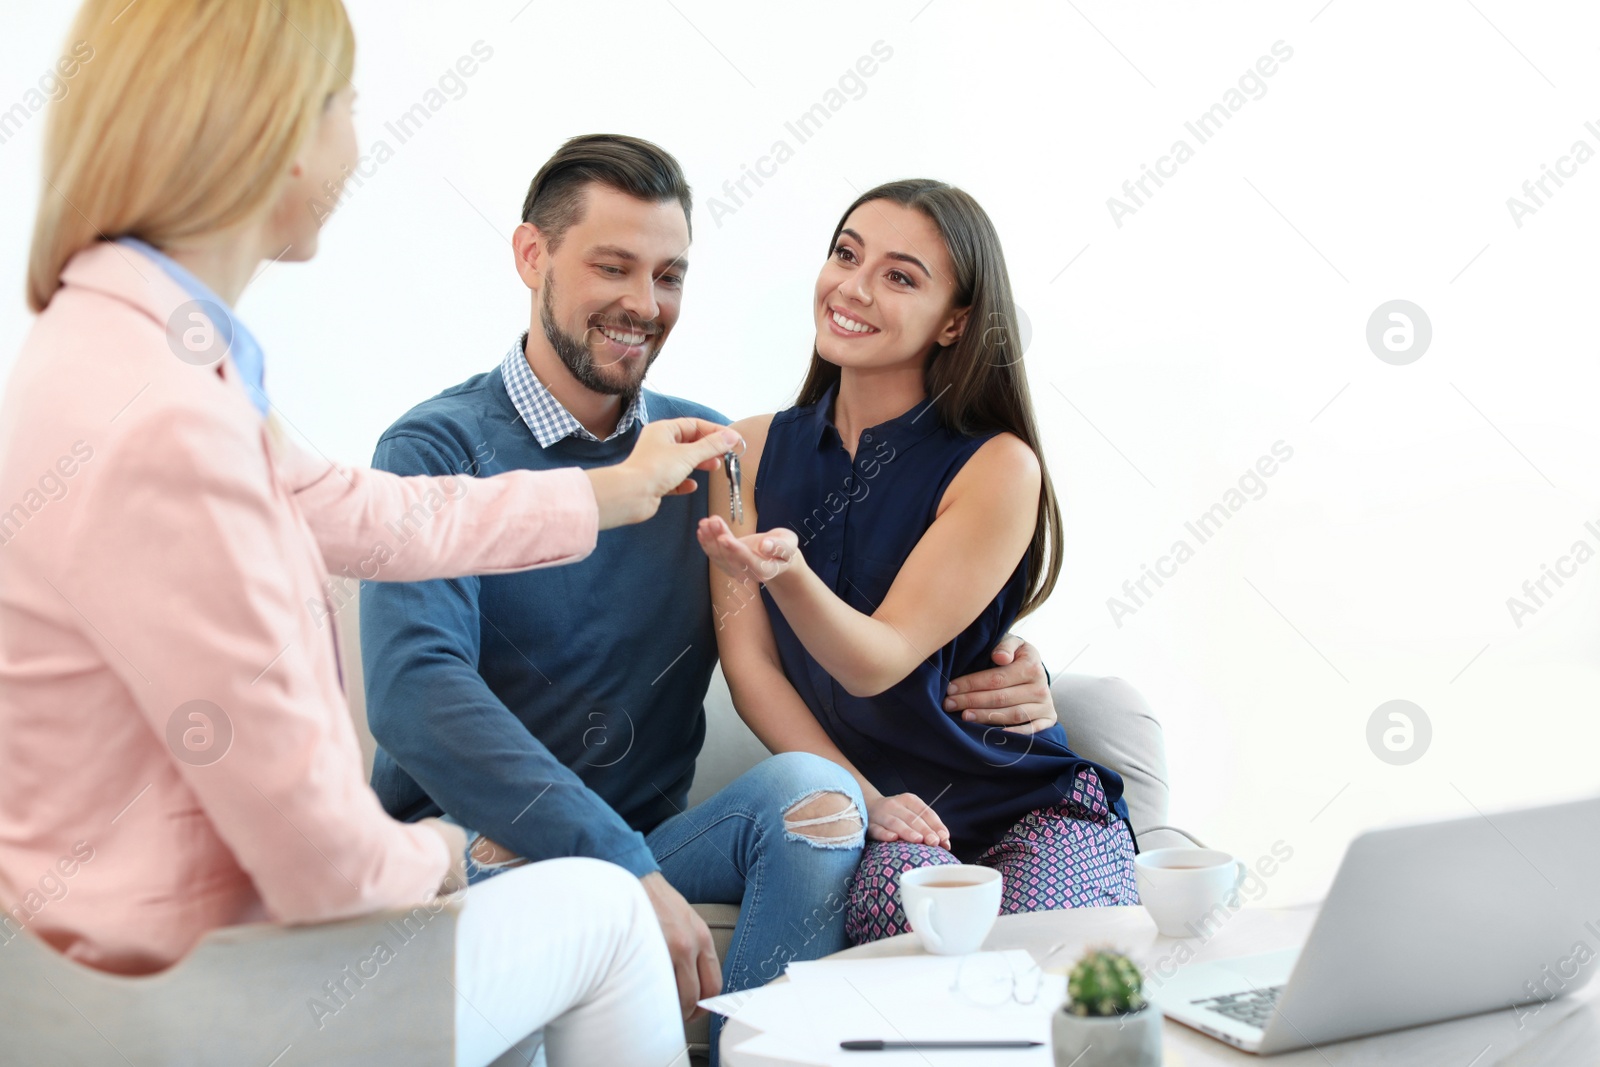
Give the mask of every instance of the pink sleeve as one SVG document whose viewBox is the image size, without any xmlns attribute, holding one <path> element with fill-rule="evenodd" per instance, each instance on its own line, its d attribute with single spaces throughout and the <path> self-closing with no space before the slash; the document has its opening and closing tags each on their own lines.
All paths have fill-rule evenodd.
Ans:
<svg viewBox="0 0 1600 1067">
<path fill-rule="evenodd" d="M 313 531 L 329 571 L 375 580 L 406 581 L 519 571 L 580 561 L 594 550 L 598 534 L 598 508 L 589 477 L 578 467 L 547 471 L 511 471 L 490 477 L 403 475 L 367 468 L 345 467 L 282 440 L 273 458 Z"/>
<path fill-rule="evenodd" d="M 276 919 L 287 922 L 321 921 L 429 900 L 454 860 L 437 834 L 425 827 L 400 823 L 386 815 L 364 777 L 346 703 L 333 672 L 331 642 L 304 602 L 316 590 L 315 548 L 284 493 L 271 482 L 257 426 L 232 426 L 235 410 L 170 407 L 131 410 L 98 456 L 73 513 L 57 587 L 87 624 L 82 631 L 119 675 L 155 735 L 171 744 L 171 725 L 188 702 L 205 700 L 231 739 L 219 760 L 201 765 L 175 751 L 173 765 Z"/>
</svg>

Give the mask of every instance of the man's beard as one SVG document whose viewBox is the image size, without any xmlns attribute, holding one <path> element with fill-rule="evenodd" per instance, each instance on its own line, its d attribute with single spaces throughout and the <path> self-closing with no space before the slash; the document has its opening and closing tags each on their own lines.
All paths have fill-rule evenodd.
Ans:
<svg viewBox="0 0 1600 1067">
<path fill-rule="evenodd" d="M 584 338 L 576 338 L 562 331 L 555 320 L 553 297 L 554 284 L 552 275 L 547 274 L 544 280 L 540 311 L 540 322 L 547 340 L 572 375 L 586 388 L 596 393 L 622 397 L 625 409 L 637 394 L 648 371 L 659 353 L 658 332 L 648 329 L 646 343 L 653 348 L 646 356 L 636 381 L 616 381 L 605 375 L 586 342 L 587 332 Z"/>
</svg>

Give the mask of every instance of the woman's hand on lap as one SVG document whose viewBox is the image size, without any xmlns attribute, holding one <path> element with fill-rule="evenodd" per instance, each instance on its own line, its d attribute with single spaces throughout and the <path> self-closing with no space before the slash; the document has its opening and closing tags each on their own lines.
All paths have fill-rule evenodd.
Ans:
<svg viewBox="0 0 1600 1067">
<path fill-rule="evenodd" d="M 913 793 L 904 793 L 890 796 L 880 796 L 868 800 L 869 834 L 872 840 L 883 841 L 900 840 L 945 848 L 950 848 L 950 832 L 929 806 Z"/>
</svg>

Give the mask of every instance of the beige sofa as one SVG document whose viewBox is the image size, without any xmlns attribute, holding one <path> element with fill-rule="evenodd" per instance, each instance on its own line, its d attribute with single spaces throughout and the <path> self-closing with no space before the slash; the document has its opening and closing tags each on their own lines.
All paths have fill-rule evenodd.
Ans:
<svg viewBox="0 0 1600 1067">
<path fill-rule="evenodd" d="M 276 1067 L 337 1063 L 382 1063 L 387 1067 L 437 1067 L 453 1063 L 454 939 L 459 902 L 405 912 L 383 913 L 349 921 L 288 929 L 260 923 L 210 933 L 185 960 L 162 974 L 130 979 L 75 965 L 23 930 L 0 948 L 0 1031 L 8 1062 L 69 1067 L 125 1067 L 129 1063 L 159 1063 L 167 1066 L 254 1063 Z M 1052 683 L 1055 705 L 1075 750 L 1122 773 L 1132 821 L 1143 849 L 1187 843 L 1187 835 L 1165 826 L 1168 800 L 1165 754 L 1160 724 L 1137 692 L 1119 679 L 1064 674 Z M 690 803 L 707 797 L 767 754 L 736 714 L 719 670 L 707 695 L 707 741 L 699 759 Z M 346 687 L 369 772 L 375 747 L 366 722 L 356 603 L 352 601 L 337 615 Z M 738 909 L 727 905 L 697 905 L 725 954 Z M 394 947 L 394 960 L 365 981 L 350 978 L 350 967 L 369 956 L 379 939 Z M 703 1020 L 690 1028 L 691 1048 L 703 1053 L 708 1028 Z M 339 1006 L 334 1014 L 311 1010 L 313 997 Z M 327 992 L 330 981 L 346 993 L 335 1001 Z"/>
</svg>

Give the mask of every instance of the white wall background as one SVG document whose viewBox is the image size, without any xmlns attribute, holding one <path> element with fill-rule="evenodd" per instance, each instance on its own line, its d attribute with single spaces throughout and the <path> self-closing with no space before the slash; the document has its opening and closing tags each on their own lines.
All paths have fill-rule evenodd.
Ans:
<svg viewBox="0 0 1600 1067">
<path fill-rule="evenodd" d="M 526 322 L 528 295 L 513 272 L 507 240 L 531 174 L 567 135 L 610 130 L 650 137 L 677 155 L 699 195 L 685 312 L 651 384 L 740 416 L 785 406 L 799 383 L 810 346 L 809 293 L 833 225 L 856 191 L 895 177 L 932 175 L 966 186 L 995 217 L 1034 337 L 1026 358 L 1067 518 L 1067 568 L 1052 602 L 1024 627 L 1055 669 L 1122 674 L 1146 693 L 1167 726 L 1175 821 L 1249 858 L 1283 838 L 1296 852 L 1270 885 L 1272 903 L 1321 895 L 1350 837 L 1380 822 L 1460 815 L 1596 791 L 1600 562 L 1589 562 L 1519 627 L 1506 601 L 1580 540 L 1600 548 L 1600 430 L 1593 416 L 1600 374 L 1592 325 L 1600 161 L 1583 166 L 1519 228 L 1505 202 L 1581 139 L 1600 151 L 1596 13 L 1589 5 L 1481 0 L 981 4 L 945 0 L 776 6 L 685 0 L 597 4 L 349 0 L 359 39 L 358 118 L 364 145 L 387 139 L 396 154 L 352 190 L 311 265 L 270 267 L 239 308 L 268 349 L 268 389 L 287 420 L 329 456 L 364 463 L 380 431 L 411 404 L 497 361 Z M 44 117 L 37 114 L 0 151 L 0 370 L 30 328 L 21 297 Z M 1106 605 L 1280 439 L 1294 457 L 1136 613 L 1115 623 Z M 73 5 L 10 4 L 0 48 L 0 110 L 18 102 L 60 52 Z M 1380 362 L 1364 340 L 1368 316 L 1397 297 L 1420 304 L 1433 323 L 1432 346 L 1409 366 Z M 1433 726 L 1426 755 L 1404 767 L 1382 762 L 1367 745 L 1368 717 L 1391 698 L 1416 702 Z M 881 39 L 894 53 L 814 138 L 800 146 L 785 129 Z M 480 40 L 494 56 L 404 145 L 385 129 Z M 1294 54 L 1207 144 L 1184 130 L 1280 40 Z M 1183 137 L 1195 156 L 1119 228 L 1105 202 Z M 783 137 L 797 152 L 745 205 L 715 222 L 705 201 Z"/>
</svg>

